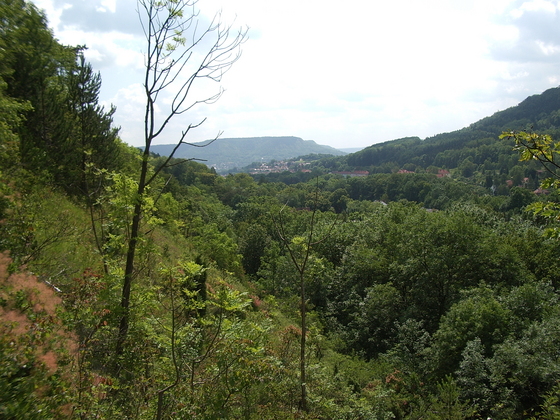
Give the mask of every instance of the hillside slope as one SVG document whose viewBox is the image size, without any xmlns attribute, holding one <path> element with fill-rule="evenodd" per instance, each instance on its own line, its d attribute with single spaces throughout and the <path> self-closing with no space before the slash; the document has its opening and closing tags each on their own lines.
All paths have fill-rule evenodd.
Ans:
<svg viewBox="0 0 560 420">
<path fill-rule="evenodd" d="M 368 169 L 374 172 L 398 168 L 406 166 L 426 168 L 432 165 L 441 167 L 454 168 L 470 155 L 474 163 L 483 164 L 487 159 L 496 160 L 501 154 L 513 154 L 510 141 L 501 141 L 497 138 L 503 131 L 516 130 L 531 130 L 548 133 L 556 137 L 560 134 L 560 88 L 552 88 L 540 94 L 528 97 L 518 105 L 496 113 L 460 130 L 436 135 L 423 140 L 418 137 L 409 137 L 372 145 L 358 152 L 346 156 L 328 159 L 328 166 L 333 168 L 356 169 Z"/>
</svg>

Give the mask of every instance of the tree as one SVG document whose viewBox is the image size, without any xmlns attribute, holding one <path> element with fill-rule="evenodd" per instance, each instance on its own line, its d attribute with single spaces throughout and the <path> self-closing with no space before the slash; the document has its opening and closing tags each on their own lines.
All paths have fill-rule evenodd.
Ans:
<svg viewBox="0 0 560 420">
<path fill-rule="evenodd" d="M 16 167 L 18 162 L 17 155 L 19 143 L 19 138 L 17 131 L 23 123 L 23 113 L 31 108 L 30 104 L 25 102 L 20 102 L 5 95 L 5 91 L 7 86 L 0 74 L 0 166 L 3 168 L 9 168 Z M 0 61 L 3 59 L 0 53 Z"/>
<path fill-rule="evenodd" d="M 45 167 L 57 168 L 61 154 L 60 147 L 70 134 L 69 125 L 64 117 L 65 103 L 65 95 L 64 76 L 75 63 L 76 49 L 59 44 L 47 26 L 46 17 L 32 3 L 21 0 L 0 0 L 0 44 L 2 63 L 0 67 L 0 73 L 7 84 L 6 94 L 15 99 L 29 103 L 33 107 L 28 109 L 25 115 L 25 122 L 20 128 L 19 151 L 22 164 L 24 168 L 43 172 Z"/>
<path fill-rule="evenodd" d="M 467 404 L 460 401 L 459 390 L 455 381 L 451 376 L 447 376 L 446 378 L 437 384 L 437 394 L 432 396 L 429 400 L 427 408 L 424 415 L 420 417 L 429 420 L 445 419 L 448 420 L 461 420 L 470 418 L 473 413 L 468 407 Z"/>
<path fill-rule="evenodd" d="M 90 203 L 97 198 L 91 189 L 95 180 L 92 176 L 93 170 L 106 169 L 112 170 L 117 168 L 119 153 L 117 138 L 119 129 L 112 127 L 113 121 L 112 117 L 116 109 L 113 105 L 107 113 L 104 108 L 98 104 L 99 94 L 101 86 L 101 78 L 99 73 L 94 73 L 91 64 L 86 62 L 82 50 L 77 53 L 77 63 L 67 76 L 68 94 L 69 119 L 73 122 L 73 134 L 64 147 L 64 155 L 66 170 L 62 175 L 66 181 L 66 189 L 72 192 L 77 191 Z"/>
<path fill-rule="evenodd" d="M 278 231 L 279 236 L 289 255 L 298 275 L 299 284 L 300 300 L 301 335 L 300 348 L 300 386 L 301 394 L 300 407 L 302 411 L 307 411 L 306 360 L 307 313 L 306 308 L 307 303 L 306 286 L 306 282 L 312 259 L 312 248 L 327 238 L 335 225 L 336 221 L 332 224 L 324 237 L 320 239 L 316 238 L 317 219 L 318 213 L 317 206 L 319 199 L 319 190 L 317 185 L 315 197 L 308 224 L 308 233 L 304 236 L 295 236 L 289 241 L 282 216 L 282 211 L 284 207 L 280 211 L 278 219 L 274 221 Z"/>
<path fill-rule="evenodd" d="M 441 376 L 457 371 L 460 365 L 462 354 L 469 342 L 478 338 L 484 350 L 484 356 L 492 355 L 493 346 L 502 342 L 509 332 L 509 327 L 510 312 L 496 298 L 491 290 L 484 285 L 476 289 L 470 290 L 464 299 L 453 305 L 441 320 L 439 329 L 434 335 L 434 350 L 438 357 Z"/>
<path fill-rule="evenodd" d="M 221 82 L 223 76 L 240 57 L 239 48 L 246 38 L 247 30 L 243 29 L 233 33 L 232 27 L 223 25 L 218 14 L 204 29 L 200 30 L 201 21 L 195 8 L 197 0 L 137 0 L 141 23 L 146 39 L 144 85 L 146 100 L 144 124 L 144 145 L 128 245 L 121 297 L 121 315 L 116 346 L 116 372 L 120 371 L 118 358 L 122 355 L 129 328 L 131 288 L 135 273 L 135 265 L 136 248 L 141 235 L 141 224 L 145 190 L 169 162 L 180 145 L 184 144 L 190 130 L 199 127 L 205 120 L 189 124 L 187 128 L 179 134 L 177 142 L 169 157 L 150 173 L 150 149 L 153 141 L 167 129 L 171 120 L 184 114 L 199 104 L 212 104 L 220 98 L 223 92 L 221 88 L 217 92 L 202 99 L 191 99 L 193 88 L 200 81 Z M 169 108 L 161 119 L 156 110 L 156 103 L 166 92 L 173 92 Z M 188 69 L 192 70 L 189 77 L 184 76 Z"/>
<path fill-rule="evenodd" d="M 539 134 L 532 132 L 526 132 L 522 131 L 518 132 L 510 131 L 512 132 L 504 132 L 500 135 L 500 139 L 506 138 L 515 141 L 515 147 L 513 148 L 519 152 L 521 161 L 538 161 L 549 176 L 542 181 L 540 186 L 543 190 L 551 188 L 558 190 L 560 187 L 560 142 L 553 140 L 552 136 L 545 134 Z M 543 217 L 553 222 L 560 220 L 560 204 L 552 201 L 539 201 L 528 206 L 527 210 L 533 212 L 533 214 Z M 560 238 L 560 227 L 556 226 L 552 226 L 545 231 L 549 237 Z"/>
</svg>

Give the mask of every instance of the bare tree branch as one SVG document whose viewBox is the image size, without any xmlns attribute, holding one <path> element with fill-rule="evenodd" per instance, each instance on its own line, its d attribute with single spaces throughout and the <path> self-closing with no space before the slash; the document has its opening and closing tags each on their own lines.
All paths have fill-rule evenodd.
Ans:
<svg viewBox="0 0 560 420">
<path fill-rule="evenodd" d="M 306 305 L 307 303 L 305 281 L 307 269 L 313 246 L 322 242 L 329 237 L 338 220 L 338 217 L 334 220 L 324 237 L 314 241 L 319 198 L 319 186 L 317 177 L 317 183 L 312 211 L 309 223 L 309 227 L 301 259 L 298 259 L 297 253 L 287 235 L 286 236 L 285 225 L 282 215 L 286 206 L 281 207 L 278 220 L 272 215 L 273 223 L 282 242 L 286 248 L 293 264 L 299 276 L 300 300 L 300 318 L 302 334 L 300 341 L 300 390 L 301 394 L 300 405 L 300 409 L 304 412 L 308 410 L 307 384 L 306 347 L 307 323 L 307 314 Z"/>
</svg>

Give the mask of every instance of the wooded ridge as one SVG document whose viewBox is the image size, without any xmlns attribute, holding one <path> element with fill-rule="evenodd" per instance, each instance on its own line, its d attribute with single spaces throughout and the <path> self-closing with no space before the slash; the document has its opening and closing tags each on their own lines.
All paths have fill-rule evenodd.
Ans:
<svg viewBox="0 0 560 420">
<path fill-rule="evenodd" d="M 515 106 L 494 114 L 457 131 L 438 134 L 423 140 L 418 137 L 403 138 L 372 145 L 360 151 L 340 157 L 324 159 L 323 166 L 335 170 L 368 170 L 372 173 L 397 171 L 404 168 L 411 171 L 424 170 L 431 166 L 454 169 L 469 161 L 479 166 L 487 162 L 495 164 L 506 155 L 513 156 L 511 144 L 500 140 L 498 136 L 504 131 L 531 130 L 550 134 L 555 137 L 560 136 L 560 87 L 549 89 L 541 94 L 531 96 Z"/>
</svg>

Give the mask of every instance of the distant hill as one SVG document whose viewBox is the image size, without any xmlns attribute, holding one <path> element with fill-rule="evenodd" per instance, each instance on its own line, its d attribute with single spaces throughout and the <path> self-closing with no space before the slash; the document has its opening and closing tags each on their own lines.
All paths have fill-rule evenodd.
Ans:
<svg viewBox="0 0 560 420">
<path fill-rule="evenodd" d="M 197 146 L 209 145 L 202 147 L 194 147 L 190 145 L 181 145 L 175 155 L 176 158 L 195 158 L 202 161 L 208 166 L 215 167 L 217 171 L 222 172 L 230 169 L 244 167 L 254 162 L 268 162 L 272 160 L 282 160 L 310 154 L 320 154 L 340 156 L 346 153 L 329 146 L 320 145 L 311 140 L 304 140 L 298 137 L 285 136 L 283 137 L 262 137 L 240 138 L 220 138 L 209 144 L 209 141 L 193 143 Z M 152 145 L 151 152 L 168 157 L 175 145 Z"/>
</svg>

